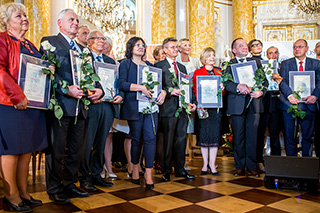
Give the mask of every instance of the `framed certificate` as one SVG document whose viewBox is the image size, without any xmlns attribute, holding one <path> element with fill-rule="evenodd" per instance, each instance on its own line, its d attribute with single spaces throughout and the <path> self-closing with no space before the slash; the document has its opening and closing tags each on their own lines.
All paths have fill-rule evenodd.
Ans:
<svg viewBox="0 0 320 213">
<path fill-rule="evenodd" d="M 137 77 L 137 84 L 143 85 L 141 84 L 145 83 L 149 83 L 149 85 L 152 81 L 155 82 L 159 82 L 159 84 L 158 85 L 154 85 L 153 94 L 152 98 L 151 99 L 152 101 L 156 100 L 162 89 L 162 69 L 150 66 L 138 64 Z M 146 96 L 141 92 L 137 92 L 137 100 L 146 101 L 147 101 L 150 99 Z M 148 77 L 152 77 L 152 79 L 150 82 L 150 78 Z"/>
<path fill-rule="evenodd" d="M 256 61 L 252 60 L 253 61 L 250 61 L 242 63 L 232 64 L 231 67 L 232 73 L 234 80 L 235 83 L 245 84 L 249 87 L 253 87 L 254 83 L 255 83 L 254 79 L 255 75 L 255 71 L 257 70 L 257 66 Z"/>
<path fill-rule="evenodd" d="M 73 85 L 80 85 L 80 81 L 83 77 L 83 74 L 81 70 L 81 65 L 83 60 L 82 59 L 80 53 L 76 51 L 70 50 L 70 55 L 71 65 L 72 71 Z M 93 64 L 92 63 L 92 59 L 89 55 L 89 63 Z"/>
<path fill-rule="evenodd" d="M 219 100 L 218 96 L 218 92 L 221 81 L 221 76 L 197 76 L 197 95 L 198 107 L 211 108 L 222 108 L 222 96 L 220 100 Z"/>
<path fill-rule="evenodd" d="M 51 83 L 50 76 L 43 73 L 42 68 L 48 68 L 50 64 L 46 61 L 30 56 L 21 53 L 20 58 L 20 65 L 18 83 L 21 88 L 29 101 L 28 107 L 31 108 L 48 109 L 50 96 Z"/>
<path fill-rule="evenodd" d="M 113 64 L 98 62 L 95 61 L 94 64 L 97 75 L 99 76 L 101 80 L 100 81 L 101 84 L 105 93 L 105 95 L 103 99 L 105 101 L 113 101 L 113 99 L 116 93 L 117 87 L 117 80 L 116 82 L 118 71 L 118 66 L 114 64 Z"/>
<path fill-rule="evenodd" d="M 268 72 L 266 69 L 268 66 L 269 60 L 262 60 L 261 63 L 264 68 L 265 68 L 265 72 L 266 78 L 268 81 L 269 85 L 267 89 L 269 91 L 277 91 L 279 90 L 279 86 L 277 82 L 273 79 L 272 78 L 272 74 L 274 74 L 278 73 L 278 62 L 275 60 L 273 60 L 273 64 L 271 65 L 271 69 L 272 71 L 269 75 Z"/>
<path fill-rule="evenodd" d="M 311 95 L 315 87 L 315 72 L 313 71 L 305 71 L 301 72 L 297 71 L 289 71 L 289 87 L 294 91 L 299 93 L 301 97 L 300 102 L 305 102 L 301 99 L 307 98 L 306 97 Z"/>
<path fill-rule="evenodd" d="M 190 86 L 191 81 L 190 77 L 188 75 L 181 72 L 179 72 L 179 86 L 180 90 L 185 92 L 185 101 L 186 103 L 190 103 L 191 101 L 191 97 L 192 93 L 191 88 L 191 84 Z M 179 106 L 181 106 L 181 101 L 179 98 Z"/>
</svg>

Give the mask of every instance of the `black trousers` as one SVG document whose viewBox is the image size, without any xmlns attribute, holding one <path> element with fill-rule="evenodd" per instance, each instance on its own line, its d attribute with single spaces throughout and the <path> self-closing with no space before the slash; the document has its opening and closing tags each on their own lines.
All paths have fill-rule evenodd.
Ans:
<svg viewBox="0 0 320 213">
<path fill-rule="evenodd" d="M 85 126 L 85 120 L 80 112 L 77 119 L 77 123 L 75 125 L 75 117 L 69 117 L 65 116 L 61 118 L 61 127 L 59 124 L 58 120 L 51 115 L 47 122 L 52 122 L 49 128 L 52 132 L 50 139 L 51 142 L 48 149 L 46 153 L 45 161 L 46 169 L 46 180 L 47 192 L 49 195 L 53 194 L 62 193 L 67 186 L 74 183 L 77 179 L 77 174 L 79 170 L 82 151 L 83 145 L 83 137 Z"/>
<path fill-rule="evenodd" d="M 187 132 L 188 118 L 186 113 L 183 110 L 178 117 L 162 117 L 163 137 L 163 158 L 164 166 L 163 171 L 170 174 L 172 171 L 171 160 L 174 160 L 175 164 L 175 173 L 180 173 L 184 171 L 185 159 L 185 154 L 187 139 Z M 174 152 L 174 157 L 173 155 Z"/>
<path fill-rule="evenodd" d="M 316 156 L 319 157 L 320 157 L 320 121 L 319 123 L 320 119 L 320 111 L 318 110 L 315 115 L 316 115 L 315 120 L 316 121 L 314 127 L 314 132 L 315 134 L 314 141 Z"/>
<path fill-rule="evenodd" d="M 79 173 L 79 181 L 90 181 L 92 176 L 94 178 L 99 176 L 103 169 L 104 159 L 104 151 L 105 147 L 106 139 L 109 133 L 109 131 L 114 119 L 113 114 L 114 116 L 113 108 L 112 104 L 103 102 L 95 105 L 90 105 L 88 116 L 86 123 L 86 133 L 84 138 L 85 140 Z"/>
<path fill-rule="evenodd" d="M 282 114 L 281 110 L 270 113 L 261 113 L 260 115 L 260 119 L 258 132 L 257 145 L 257 154 L 256 159 L 257 163 L 262 163 L 263 161 L 263 151 L 264 149 L 265 133 L 268 126 L 270 137 L 270 139 L 271 155 L 281 155 L 281 149 L 279 136 L 280 132 L 280 126 L 282 118 Z"/>
<path fill-rule="evenodd" d="M 249 108 L 250 109 L 245 109 L 244 113 L 240 115 L 231 115 L 231 124 L 233 132 L 233 141 L 234 151 L 235 169 L 244 169 L 246 166 L 248 171 L 256 171 L 256 150 L 257 136 L 260 114 L 254 112 L 252 103 Z"/>
</svg>

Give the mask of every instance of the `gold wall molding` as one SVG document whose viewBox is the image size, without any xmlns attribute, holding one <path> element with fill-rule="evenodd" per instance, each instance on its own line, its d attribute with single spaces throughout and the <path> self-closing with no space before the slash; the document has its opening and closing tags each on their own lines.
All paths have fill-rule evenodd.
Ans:
<svg viewBox="0 0 320 213">
<path fill-rule="evenodd" d="M 253 37 L 253 19 L 252 4 L 252 0 L 234 0 L 232 5 L 233 27 L 233 39 L 235 39 L 239 37 L 241 37 L 247 41 L 249 41 L 254 38 Z"/>
<path fill-rule="evenodd" d="M 14 0 L 0 0 L 0 5 L 3 5 L 7 3 L 14 2 Z"/>
<path fill-rule="evenodd" d="M 29 30 L 26 35 L 26 39 L 27 38 L 39 48 L 40 46 L 40 41 L 43 36 L 47 36 L 50 35 L 50 0 L 25 0 L 24 3 L 26 7 L 27 12 L 27 16 L 29 20 Z"/>
<path fill-rule="evenodd" d="M 214 27 L 215 15 L 214 0 L 189 0 L 189 36 L 190 42 L 192 46 L 192 51 L 191 56 L 198 58 L 200 54 L 203 49 L 210 46 L 214 48 L 215 44 L 215 34 Z"/>
<path fill-rule="evenodd" d="M 263 29 L 264 41 L 295 41 L 302 38 L 302 39 L 311 40 L 316 40 L 317 38 L 318 25 L 316 24 L 311 24 L 313 25 L 307 24 L 300 24 L 302 25 L 296 24 L 291 25 L 274 26 L 264 27 Z"/>
<path fill-rule="evenodd" d="M 155 44 L 162 44 L 163 40 L 168 37 L 175 37 L 176 35 L 176 10 L 175 1 L 169 0 L 152 0 L 152 43 Z"/>
</svg>

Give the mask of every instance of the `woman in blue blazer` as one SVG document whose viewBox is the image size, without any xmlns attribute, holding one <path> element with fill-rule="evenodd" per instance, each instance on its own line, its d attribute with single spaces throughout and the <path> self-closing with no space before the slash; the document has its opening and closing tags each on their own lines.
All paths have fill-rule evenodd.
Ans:
<svg viewBox="0 0 320 213">
<path fill-rule="evenodd" d="M 157 104 L 152 109 L 152 114 L 143 114 L 142 111 L 151 104 L 147 101 L 140 101 L 136 100 L 137 92 L 141 92 L 149 98 L 152 98 L 152 91 L 147 89 L 145 86 L 137 84 L 137 72 L 138 64 L 144 65 L 153 66 L 151 63 L 142 61 L 142 57 L 145 53 L 146 44 L 142 38 L 138 37 L 133 37 L 126 43 L 126 60 L 122 61 L 119 68 L 118 88 L 126 94 L 121 108 L 120 115 L 121 119 L 127 120 L 130 128 L 130 135 L 132 139 L 131 154 L 132 158 L 131 161 L 133 165 L 132 182 L 136 184 L 140 184 L 139 175 L 139 160 L 141 152 L 141 135 L 143 135 L 144 143 L 144 151 L 146 172 L 145 173 L 146 187 L 150 189 L 154 188 L 152 177 L 153 162 L 155 157 L 156 143 L 156 135 L 154 134 L 152 120 L 151 116 L 153 116 L 155 127 L 157 129 L 159 109 L 157 105 L 163 104 L 165 98 L 166 92 L 162 90 L 156 100 Z"/>
</svg>

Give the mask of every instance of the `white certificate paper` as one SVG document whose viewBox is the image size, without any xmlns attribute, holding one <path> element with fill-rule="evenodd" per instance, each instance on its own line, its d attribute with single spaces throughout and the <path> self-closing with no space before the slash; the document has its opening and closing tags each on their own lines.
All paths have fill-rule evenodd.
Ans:
<svg viewBox="0 0 320 213">
<path fill-rule="evenodd" d="M 217 80 L 202 80 L 200 84 L 201 84 L 201 102 L 205 104 L 210 103 L 218 103 L 217 90 Z"/>
<path fill-rule="evenodd" d="M 152 74 L 152 78 L 154 82 L 156 81 L 160 81 L 158 79 L 158 73 L 156 72 L 154 72 L 150 70 L 148 72 Z M 143 83 L 149 83 L 147 79 L 147 73 L 143 71 L 142 80 Z M 153 90 L 154 92 L 153 91 L 153 96 L 156 96 L 157 97 L 159 91 L 158 90 L 158 86 L 155 86 Z M 143 95 L 145 96 L 144 93 Z"/>
<path fill-rule="evenodd" d="M 309 75 L 295 75 L 294 78 L 294 91 L 301 91 L 301 93 L 300 94 L 302 99 L 307 97 L 311 95 L 311 86 L 310 84 L 311 80 Z"/>
<path fill-rule="evenodd" d="M 114 83 L 115 79 L 114 78 L 114 71 L 115 70 L 101 67 L 99 67 L 97 71 L 97 73 L 101 80 L 100 82 L 107 97 L 113 98 L 114 94 L 115 96 L 114 90 L 115 92 Z M 113 91 L 112 93 L 110 92 Z"/>
<path fill-rule="evenodd" d="M 46 75 L 42 73 L 43 66 L 35 65 L 36 64 L 27 63 L 25 82 L 24 93 L 29 101 L 42 102 L 44 102 L 45 91 L 46 85 Z"/>
<path fill-rule="evenodd" d="M 253 87 L 255 82 L 254 81 L 254 73 L 253 68 L 250 64 L 250 66 L 244 66 L 235 68 L 237 69 L 237 70 L 239 81 L 242 84 L 247 84 L 248 87 Z"/>
</svg>

